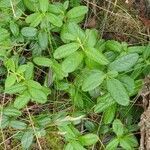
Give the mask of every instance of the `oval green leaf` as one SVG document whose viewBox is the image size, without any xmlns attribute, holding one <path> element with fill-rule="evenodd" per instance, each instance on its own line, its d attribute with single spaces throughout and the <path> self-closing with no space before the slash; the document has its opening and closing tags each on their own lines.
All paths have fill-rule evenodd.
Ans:
<svg viewBox="0 0 150 150">
<path fill-rule="evenodd" d="M 68 43 L 70 44 L 66 44 L 59 47 L 55 50 L 54 54 L 54 58 L 56 59 L 60 59 L 68 56 L 74 52 L 79 49 L 80 45 L 77 43 Z"/>
<path fill-rule="evenodd" d="M 30 100 L 31 97 L 29 93 L 27 91 L 17 97 L 15 100 L 14 105 L 15 108 L 20 109 L 25 107 Z"/>
<path fill-rule="evenodd" d="M 21 32 L 23 36 L 31 38 L 32 37 L 36 36 L 37 32 L 37 29 L 33 27 L 26 27 L 22 28 Z"/>
<path fill-rule="evenodd" d="M 40 31 L 38 35 L 38 41 L 40 46 L 42 50 L 45 50 L 47 48 L 48 44 L 48 36 L 47 32 L 41 31 Z"/>
<path fill-rule="evenodd" d="M 99 139 L 97 135 L 90 133 L 85 135 L 84 135 L 80 137 L 79 136 L 79 141 L 83 144 L 81 145 L 88 146 L 95 144 Z"/>
<path fill-rule="evenodd" d="M 49 0 L 39 0 L 40 8 L 40 10 L 44 13 L 48 10 L 49 2 Z"/>
<path fill-rule="evenodd" d="M 41 13 L 37 12 L 39 13 L 34 13 L 26 17 L 28 18 L 25 19 L 26 23 L 30 23 L 30 26 L 35 27 L 39 25 L 42 19 L 42 17 Z"/>
<path fill-rule="evenodd" d="M 94 70 L 90 72 L 88 76 L 84 79 L 82 87 L 83 92 L 84 91 L 90 91 L 94 89 L 100 85 L 102 83 L 106 76 L 102 71 L 96 70 Z"/>
<path fill-rule="evenodd" d="M 33 137 L 34 137 L 32 132 L 28 131 L 26 131 L 23 135 L 21 139 L 21 144 L 24 149 L 28 149 L 31 145 L 33 141 Z"/>
<path fill-rule="evenodd" d="M 109 62 L 106 58 L 101 52 L 94 48 L 87 48 L 87 50 L 85 50 L 85 53 L 88 58 L 100 64 L 101 65 L 107 65 Z"/>
<path fill-rule="evenodd" d="M 94 108 L 94 112 L 97 113 L 101 113 L 102 112 L 111 106 L 116 103 L 112 97 L 111 98 L 110 94 L 106 94 L 106 95 L 98 97 L 97 101 L 98 101 Z"/>
<path fill-rule="evenodd" d="M 119 119 L 115 119 L 113 123 L 113 131 L 118 137 L 122 136 L 124 132 L 124 128 L 122 123 Z"/>
<path fill-rule="evenodd" d="M 116 112 L 116 104 L 115 104 L 111 105 L 111 106 L 107 108 L 108 109 L 104 111 L 103 116 L 103 120 L 104 124 L 109 124 L 114 120 Z"/>
<path fill-rule="evenodd" d="M 129 105 L 129 101 L 130 101 L 129 97 L 125 88 L 121 82 L 119 80 L 112 78 L 113 79 L 108 79 L 107 82 L 107 89 L 108 91 L 111 95 L 114 100 L 119 104 L 125 106 Z"/>
<path fill-rule="evenodd" d="M 19 109 L 13 108 L 8 108 L 10 107 L 6 108 L 5 108 L 3 112 L 4 115 L 11 117 L 12 116 L 16 116 L 14 117 L 19 116 L 22 114 L 21 111 L 17 110 Z"/>
<path fill-rule="evenodd" d="M 109 68 L 110 70 L 114 70 L 120 72 L 127 71 L 133 67 L 136 63 L 138 61 L 139 55 L 136 53 L 132 53 L 134 54 L 129 54 L 121 57 L 117 59 L 111 63 L 110 62 Z"/>
<path fill-rule="evenodd" d="M 58 16 L 51 13 L 47 13 L 47 16 L 46 16 L 49 22 L 55 26 L 60 27 L 61 27 L 63 23 L 62 24 L 62 20 L 60 16 L 59 18 Z"/>
<path fill-rule="evenodd" d="M 43 57 L 35 57 L 33 60 L 35 64 L 39 65 L 40 66 L 48 67 L 52 66 L 52 62 L 49 58 Z"/>
<path fill-rule="evenodd" d="M 83 57 L 82 53 L 78 52 L 74 52 L 74 53 L 67 57 L 62 63 L 62 67 L 63 71 L 69 73 L 75 71 L 78 66 L 79 66 L 83 59 Z"/>
<path fill-rule="evenodd" d="M 106 150 L 116 150 L 119 144 L 119 140 L 120 139 L 116 138 L 111 141 L 109 143 L 106 147 Z"/>
<path fill-rule="evenodd" d="M 85 6 L 77 6 L 79 7 L 75 7 L 68 11 L 67 13 L 67 17 L 70 19 L 76 18 L 84 15 L 88 12 L 88 8 Z"/>
<path fill-rule="evenodd" d="M 21 93 L 26 90 L 26 86 L 25 85 L 21 83 L 18 83 L 14 85 L 9 87 L 5 88 L 5 93 L 10 94 L 14 94 Z"/>
</svg>

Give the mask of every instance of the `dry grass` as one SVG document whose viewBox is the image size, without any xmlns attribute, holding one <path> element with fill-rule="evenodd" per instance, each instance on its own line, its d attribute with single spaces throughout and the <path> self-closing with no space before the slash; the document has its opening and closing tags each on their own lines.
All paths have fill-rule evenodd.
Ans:
<svg viewBox="0 0 150 150">
<path fill-rule="evenodd" d="M 141 8 L 139 7 L 140 3 L 134 3 L 133 1 L 117 0 L 91 0 L 93 1 L 87 0 L 83 0 L 85 4 L 89 6 L 91 8 L 91 12 L 88 18 L 88 22 L 92 24 L 91 21 L 95 21 L 96 22 L 96 26 L 95 27 L 100 30 L 98 31 L 100 32 L 102 37 L 106 39 L 113 39 L 121 41 L 125 41 L 131 44 L 142 44 L 147 43 L 150 37 L 149 32 L 149 28 L 145 26 L 141 20 L 140 19 L 140 10 Z"/>
</svg>

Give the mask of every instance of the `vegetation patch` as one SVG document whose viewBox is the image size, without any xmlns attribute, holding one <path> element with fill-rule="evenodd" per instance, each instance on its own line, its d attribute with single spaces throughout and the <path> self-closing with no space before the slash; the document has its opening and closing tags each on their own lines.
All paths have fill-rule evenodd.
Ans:
<svg viewBox="0 0 150 150">
<path fill-rule="evenodd" d="M 0 142 L 1 149 L 33 149 L 76 150 L 84 150 L 89 149 L 96 150 L 103 149 L 110 150 L 123 149 L 130 150 L 138 148 L 139 144 L 139 138 L 137 132 L 140 130 L 138 125 L 143 108 L 139 104 L 140 98 L 137 98 L 144 84 L 143 79 L 150 74 L 150 48 L 149 44 L 142 46 L 140 45 L 132 46 L 125 42 L 120 42 L 113 40 L 106 40 L 101 38 L 98 31 L 94 28 L 83 28 L 83 22 L 89 11 L 88 7 L 80 4 L 78 1 L 50 2 L 47 0 L 0 0 L 1 17 L 0 24 L 0 90 L 1 94 L 0 119 L 0 127 L 1 131 Z"/>
</svg>

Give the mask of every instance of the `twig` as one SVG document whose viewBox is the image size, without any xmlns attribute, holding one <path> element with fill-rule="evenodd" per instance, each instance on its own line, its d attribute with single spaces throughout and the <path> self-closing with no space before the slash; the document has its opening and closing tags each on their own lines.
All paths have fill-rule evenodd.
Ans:
<svg viewBox="0 0 150 150">
<path fill-rule="evenodd" d="M 42 150 L 42 148 L 40 142 L 36 133 L 35 126 L 34 128 L 34 123 L 32 119 L 31 115 L 28 109 L 28 107 L 26 107 L 26 108 L 30 121 L 32 127 L 35 135 L 36 137 L 37 142 L 40 150 Z"/>
<path fill-rule="evenodd" d="M 11 139 L 15 136 L 21 132 L 19 130 L 18 132 L 14 134 L 2 142 L 0 144 L 1 145 L 5 143 L 7 141 Z M 7 149 L 6 148 L 6 150 L 7 150 Z"/>
<path fill-rule="evenodd" d="M 15 13 L 14 7 L 12 1 L 13 0 L 10 0 L 10 5 L 11 3 L 12 10 L 14 17 L 17 17 Z"/>
<path fill-rule="evenodd" d="M 101 31 L 101 37 L 103 37 L 103 35 L 107 21 L 108 16 L 109 12 L 107 11 L 104 17 L 103 22 L 102 28 Z M 108 5 L 107 10 L 110 10 L 111 2 L 111 0 L 108 2 Z"/>
<path fill-rule="evenodd" d="M 5 143 L 5 139 L 2 127 L 2 123 L 3 115 L 3 107 L 5 99 L 5 93 L 4 93 L 2 101 L 2 106 L 1 104 L 2 108 L 1 106 L 0 120 L 0 126 L 2 137 L 3 143 L 5 150 L 7 150 L 7 147 Z M 1 144 L 0 143 L 0 145 L 1 145 Z"/>
</svg>

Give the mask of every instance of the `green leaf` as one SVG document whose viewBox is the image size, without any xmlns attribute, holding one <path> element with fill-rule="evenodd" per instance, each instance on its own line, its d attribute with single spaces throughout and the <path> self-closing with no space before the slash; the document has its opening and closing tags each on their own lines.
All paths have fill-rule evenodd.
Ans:
<svg viewBox="0 0 150 150">
<path fill-rule="evenodd" d="M 109 68 L 110 70 L 114 70 L 120 72 L 127 71 L 133 67 L 135 65 L 139 58 L 139 55 L 136 53 L 132 53 L 134 54 L 129 54 L 121 57 L 117 59 L 111 63 L 110 62 Z"/>
<path fill-rule="evenodd" d="M 6 75 L 7 72 L 5 67 L 4 66 L 0 66 L 0 76 Z"/>
<path fill-rule="evenodd" d="M 94 112 L 96 113 L 100 113 L 106 110 L 111 106 L 116 103 L 110 95 L 111 94 L 106 94 L 106 95 L 98 97 L 97 102 L 97 103 L 94 108 Z"/>
<path fill-rule="evenodd" d="M 69 6 L 69 2 L 70 1 L 66 0 L 63 5 L 63 7 L 66 11 L 67 10 Z"/>
<path fill-rule="evenodd" d="M 20 65 L 17 70 L 16 72 L 19 74 L 21 74 L 25 72 L 27 67 L 27 65 Z"/>
<path fill-rule="evenodd" d="M 64 150 L 74 150 L 73 146 L 69 143 L 65 146 Z"/>
<path fill-rule="evenodd" d="M 72 95 L 73 104 L 79 108 L 83 108 L 84 106 L 83 98 L 81 94 L 80 94 L 77 90 L 73 96 Z"/>
<path fill-rule="evenodd" d="M 107 59 L 105 57 L 101 52 L 94 48 L 88 48 L 84 51 L 86 55 L 89 59 L 90 59 L 100 64 L 101 65 L 107 65 L 109 63 Z"/>
<path fill-rule="evenodd" d="M 5 88 L 5 93 L 10 94 L 14 94 L 21 93 L 26 90 L 26 86 L 25 85 L 21 83 L 18 83 L 10 87 Z"/>
<path fill-rule="evenodd" d="M 63 12 L 62 7 L 60 7 L 56 4 L 49 4 L 49 12 L 56 14 L 61 14 Z"/>
<path fill-rule="evenodd" d="M 43 85 L 41 89 L 46 95 L 47 97 L 50 93 L 51 95 L 51 91 L 50 88 L 44 86 Z"/>
<path fill-rule="evenodd" d="M 62 20 L 61 18 L 56 15 L 55 15 L 51 13 L 47 13 L 47 15 L 46 15 L 49 22 L 51 23 L 55 26 L 60 27 L 63 25 Z"/>
<path fill-rule="evenodd" d="M 130 100 L 126 90 L 123 85 L 119 80 L 115 79 L 111 78 L 113 79 L 108 79 L 107 82 L 107 89 L 108 91 L 111 95 L 114 100 L 119 104 L 125 106 L 129 105 L 129 102 Z"/>
<path fill-rule="evenodd" d="M 5 62 L 4 63 L 5 67 L 9 70 L 13 72 L 15 72 L 16 68 L 14 60 L 11 58 L 9 59 Z"/>
<path fill-rule="evenodd" d="M 15 84 L 16 80 L 16 75 L 14 74 L 12 74 L 8 76 L 5 81 L 5 89 L 10 87 Z"/>
<path fill-rule="evenodd" d="M 73 150 L 86 150 L 78 141 L 73 140 L 70 142 L 71 146 L 75 149 Z"/>
<path fill-rule="evenodd" d="M 56 59 L 60 59 L 68 56 L 78 50 L 80 46 L 78 43 L 68 43 L 70 44 L 66 44 L 59 47 L 55 50 L 54 54 L 54 58 Z"/>
<path fill-rule="evenodd" d="M 115 104 L 113 105 L 112 105 L 105 110 L 103 116 L 103 120 L 105 124 L 110 124 L 113 120 L 115 116 L 116 112 L 116 104 Z"/>
<path fill-rule="evenodd" d="M 42 50 L 45 50 L 47 48 L 48 44 L 48 36 L 47 32 L 43 31 L 40 31 L 38 35 L 38 41 L 40 46 Z"/>
<path fill-rule="evenodd" d="M 69 43 L 71 41 L 76 41 L 76 36 L 72 34 L 68 31 L 69 29 L 68 30 L 68 25 L 66 24 L 64 24 L 62 28 L 60 36 L 62 41 L 65 43 Z"/>
<path fill-rule="evenodd" d="M 138 146 L 138 142 L 135 136 L 131 134 L 128 135 L 125 135 L 122 139 L 121 137 L 121 141 L 124 141 L 126 143 L 122 143 L 122 145 L 120 141 L 120 144 L 123 148 L 123 145 L 127 145 L 126 144 L 131 146 L 129 147 L 133 147 L 131 148 L 136 147 Z"/>
<path fill-rule="evenodd" d="M 90 72 L 88 76 L 84 79 L 82 87 L 83 92 L 84 91 L 89 91 L 94 89 L 100 85 L 102 83 L 106 76 L 102 71 L 96 70 L 94 70 Z"/>
<path fill-rule="evenodd" d="M 118 76 L 118 72 L 113 70 L 114 71 L 108 71 L 107 73 L 107 77 L 110 78 L 116 78 Z"/>
<path fill-rule="evenodd" d="M 55 76 L 57 79 L 62 80 L 63 78 L 68 76 L 68 73 L 67 73 L 62 70 L 62 66 L 56 61 L 53 61 L 52 69 L 54 70 Z"/>
<path fill-rule="evenodd" d="M 123 135 L 124 131 L 124 127 L 122 123 L 119 119 L 115 119 L 117 120 L 114 120 L 113 125 L 113 132 L 119 137 Z"/>
<path fill-rule="evenodd" d="M 23 36 L 30 38 L 36 36 L 37 32 L 37 29 L 33 27 L 25 27 L 23 28 L 22 28 L 21 32 Z"/>
<path fill-rule="evenodd" d="M 33 12 L 37 11 L 38 5 L 38 3 L 35 3 L 39 1 L 34 2 L 36 1 L 34 0 L 35 1 L 29 0 L 23 0 L 23 2 L 27 9 L 28 9 Z"/>
<path fill-rule="evenodd" d="M 80 137 L 79 136 L 79 141 L 80 141 L 82 145 L 86 146 L 90 146 L 91 145 L 96 144 L 96 143 L 99 139 L 100 138 L 96 135 L 91 133 L 84 135 Z"/>
<path fill-rule="evenodd" d="M 61 91 L 68 90 L 70 86 L 70 84 L 66 82 L 60 81 L 62 82 L 57 82 L 57 89 Z"/>
<path fill-rule="evenodd" d="M 9 123 L 9 124 L 12 128 L 21 130 L 26 129 L 27 125 L 27 124 L 21 121 L 14 120 Z"/>
<path fill-rule="evenodd" d="M 34 137 L 32 132 L 28 131 L 24 132 L 24 133 L 21 139 L 21 144 L 24 149 L 28 149 L 31 145 L 33 141 L 33 139 Z"/>
<path fill-rule="evenodd" d="M 148 45 L 144 51 L 143 53 L 143 57 L 145 60 L 150 58 L 150 45 Z"/>
<path fill-rule="evenodd" d="M 43 57 L 35 57 L 33 60 L 35 64 L 40 65 L 38 66 L 51 67 L 53 63 L 52 62 L 49 58 Z"/>
<path fill-rule="evenodd" d="M 71 7 L 80 6 L 81 1 L 79 0 L 70 0 L 70 3 Z"/>
<path fill-rule="evenodd" d="M 81 23 L 84 19 L 85 16 L 84 15 L 76 18 L 72 18 L 68 19 L 69 22 L 73 22 L 79 24 L 77 23 Z"/>
<path fill-rule="evenodd" d="M 110 61 L 108 62 L 113 62 L 116 58 L 117 54 L 115 52 L 111 51 L 107 51 L 104 53 L 105 57 Z"/>
<path fill-rule="evenodd" d="M 0 42 L 2 42 L 8 38 L 9 38 L 9 34 L 8 30 L 5 29 L 0 27 L 0 36 L 1 34 L 0 38 Z"/>
<path fill-rule="evenodd" d="M 36 128 L 35 133 L 39 139 L 40 138 L 41 138 L 46 135 L 46 130 L 45 132 L 44 128 Z"/>
<path fill-rule="evenodd" d="M 147 46 L 131 46 L 129 47 L 128 48 L 128 52 L 131 53 L 136 53 L 141 54 L 145 51 L 146 47 Z"/>
<path fill-rule="evenodd" d="M 70 22 L 68 23 L 63 25 L 63 27 L 61 31 L 61 38 L 64 43 L 68 43 L 68 41 L 74 41 L 78 42 L 81 41 L 79 42 L 85 41 L 85 39 L 86 37 L 84 32 L 79 25 L 74 22 Z"/>
<path fill-rule="evenodd" d="M 128 142 L 121 138 L 119 141 L 120 143 L 120 145 L 123 149 L 128 150 L 133 150 L 133 149 Z"/>
<path fill-rule="evenodd" d="M 12 33 L 14 36 L 18 36 L 19 34 L 19 28 L 17 24 L 12 21 L 10 23 L 10 29 Z"/>
<path fill-rule="evenodd" d="M 136 65 L 135 66 L 132 73 L 131 72 L 131 76 L 134 80 L 135 79 L 141 75 L 143 71 L 143 69 L 145 65 L 145 63 L 139 63 Z"/>
<path fill-rule="evenodd" d="M 21 111 L 20 111 L 15 108 L 5 108 L 3 112 L 4 115 L 9 116 L 20 116 L 21 115 Z"/>
<path fill-rule="evenodd" d="M 81 63 L 83 59 L 83 54 L 80 52 L 75 52 L 73 53 L 66 58 L 65 59 L 62 63 L 62 67 L 63 71 L 69 73 L 75 71 L 76 69 Z"/>
<path fill-rule="evenodd" d="M 49 0 L 39 0 L 40 8 L 41 11 L 45 13 L 48 9 L 49 4 Z"/>
<path fill-rule="evenodd" d="M 46 102 L 47 100 L 47 96 L 42 90 L 31 87 L 30 89 L 29 87 L 29 92 L 31 96 L 32 100 L 42 104 Z"/>
<path fill-rule="evenodd" d="M 14 103 L 14 107 L 18 109 L 24 108 L 30 100 L 31 96 L 30 95 L 26 90 L 24 93 L 20 95 L 16 98 Z"/>
<path fill-rule="evenodd" d="M 4 128 L 8 127 L 10 121 L 8 116 L 2 115 L 0 123 L 0 129 L 4 129 Z"/>
<path fill-rule="evenodd" d="M 84 15 L 88 12 L 88 8 L 85 6 L 77 6 L 79 7 L 75 7 L 68 11 L 67 13 L 67 17 L 70 19 L 76 18 Z"/>
<path fill-rule="evenodd" d="M 110 51 L 119 52 L 123 51 L 122 50 L 122 45 L 117 41 L 112 40 L 108 40 L 108 42 L 107 40 L 105 46 L 106 50 Z"/>
<path fill-rule="evenodd" d="M 30 26 L 33 27 L 37 27 L 40 23 L 42 20 L 42 14 L 38 12 L 36 13 L 34 13 L 26 17 L 28 18 L 25 19 L 26 23 L 30 23 Z"/>
<path fill-rule="evenodd" d="M 101 92 L 100 87 L 98 87 L 90 91 L 89 92 L 89 93 L 92 98 L 96 98 L 101 95 Z"/>
<path fill-rule="evenodd" d="M 33 80 L 30 80 L 26 81 L 26 83 L 28 87 L 29 88 L 33 88 L 41 90 L 42 88 L 41 84 Z"/>
<path fill-rule="evenodd" d="M 46 126 L 52 122 L 51 117 L 50 118 L 49 114 L 43 114 L 39 115 L 36 119 L 36 122 L 41 126 Z"/>
<path fill-rule="evenodd" d="M 87 57 L 86 56 L 85 61 L 87 68 L 92 69 L 90 70 L 95 69 L 99 69 L 103 67 L 104 66 L 102 66 L 98 63 L 91 59 Z"/>
<path fill-rule="evenodd" d="M 59 126 L 60 133 L 61 132 L 65 133 L 63 132 L 67 133 L 64 135 L 66 139 L 71 140 L 72 139 L 76 139 L 80 134 L 80 133 L 74 126 L 70 124 L 71 125 L 63 124 L 65 125 L 61 124 L 63 125 Z"/>
<path fill-rule="evenodd" d="M 86 44 L 91 47 L 94 47 L 97 42 L 98 37 L 98 33 L 96 29 L 86 29 L 85 33 L 86 35 Z"/>
<path fill-rule="evenodd" d="M 106 147 L 106 150 L 116 150 L 119 144 L 119 140 L 116 138 L 111 141 L 109 143 Z"/>
<path fill-rule="evenodd" d="M 124 85 L 127 90 L 129 93 L 130 94 L 132 94 L 134 91 L 135 90 L 135 86 L 134 79 L 133 80 L 130 76 L 124 75 L 125 76 L 121 76 L 119 79 Z"/>
<path fill-rule="evenodd" d="M 91 132 L 95 130 L 96 126 L 96 125 L 97 124 L 92 121 L 90 121 L 86 120 L 85 123 L 85 128 L 89 131 Z"/>
<path fill-rule="evenodd" d="M 26 80 L 30 80 L 33 79 L 34 73 L 34 66 L 32 62 L 28 62 L 27 65 L 27 67 L 25 73 L 25 78 Z"/>
</svg>

